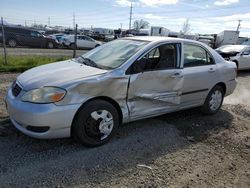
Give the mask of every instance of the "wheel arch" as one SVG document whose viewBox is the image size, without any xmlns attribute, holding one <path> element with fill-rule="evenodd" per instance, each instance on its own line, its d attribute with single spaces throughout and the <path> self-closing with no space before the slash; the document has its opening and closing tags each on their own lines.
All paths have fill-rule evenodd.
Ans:
<svg viewBox="0 0 250 188">
<path fill-rule="evenodd" d="M 81 109 L 84 108 L 85 105 L 90 102 L 96 100 L 102 100 L 107 102 L 114 106 L 118 113 L 119 119 L 119 124 L 121 124 L 123 120 L 123 116 L 121 108 L 119 104 L 113 99 L 109 97 L 105 96 L 101 96 L 97 97 L 91 98 L 84 102 L 79 108 L 75 114 L 72 122 L 71 129 L 71 133 L 72 131 L 72 126 L 74 122 L 76 117 Z"/>
<path fill-rule="evenodd" d="M 237 69 L 239 68 L 239 62 L 236 60 L 232 60 L 232 62 L 236 63 Z"/>
<path fill-rule="evenodd" d="M 226 94 L 227 88 L 226 89 L 226 84 L 224 82 L 220 82 L 216 84 L 215 84 L 213 88 L 218 85 L 218 86 L 222 87 L 222 88 L 224 92 L 224 94 Z"/>
</svg>

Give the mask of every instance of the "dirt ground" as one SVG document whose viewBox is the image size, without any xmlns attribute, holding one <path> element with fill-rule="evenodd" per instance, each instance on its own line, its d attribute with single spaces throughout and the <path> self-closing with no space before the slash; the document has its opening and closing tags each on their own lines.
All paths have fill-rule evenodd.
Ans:
<svg viewBox="0 0 250 188">
<path fill-rule="evenodd" d="M 116 136 L 106 145 L 96 148 L 86 148 L 70 139 L 42 140 L 33 139 L 18 132 L 11 124 L 5 109 L 3 99 L 9 84 L 16 78 L 17 74 L 0 74 L 0 187 L 124 187 L 151 187 L 196 187 L 200 188 L 211 187 L 250 187 L 250 72 L 241 72 L 238 77 L 238 85 L 234 94 L 225 99 L 222 109 L 215 116 L 204 116 L 196 109 L 187 110 L 132 123 L 121 126 Z"/>
</svg>

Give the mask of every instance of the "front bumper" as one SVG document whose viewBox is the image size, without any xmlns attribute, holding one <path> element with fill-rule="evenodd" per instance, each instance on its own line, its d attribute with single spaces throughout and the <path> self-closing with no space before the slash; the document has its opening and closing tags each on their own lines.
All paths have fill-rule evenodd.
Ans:
<svg viewBox="0 0 250 188">
<path fill-rule="evenodd" d="M 72 123 L 74 116 L 79 108 L 80 104 L 69 105 L 65 105 L 45 104 L 39 104 L 24 102 L 19 98 L 23 95 L 23 91 L 15 98 L 9 88 L 6 98 L 6 102 L 7 110 L 10 116 L 11 121 L 18 130 L 27 135 L 36 138 L 44 139 L 57 138 L 70 137 L 70 131 Z M 29 125 L 35 128 L 44 127 L 49 127 L 49 129 L 44 132 L 40 132 L 32 131 L 28 129 Z"/>
</svg>

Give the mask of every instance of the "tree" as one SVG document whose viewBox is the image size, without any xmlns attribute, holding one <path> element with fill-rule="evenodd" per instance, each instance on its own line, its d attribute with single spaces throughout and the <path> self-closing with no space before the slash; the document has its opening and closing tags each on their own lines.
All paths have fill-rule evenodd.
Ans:
<svg viewBox="0 0 250 188">
<path fill-rule="evenodd" d="M 183 25 L 183 27 L 181 31 L 181 33 L 185 34 L 189 34 L 191 30 L 191 28 L 189 22 L 189 18 L 188 20 L 187 18 Z"/>
<path fill-rule="evenodd" d="M 134 29 L 138 30 L 141 29 L 145 29 L 149 28 L 149 22 L 146 21 L 142 19 L 140 20 L 138 20 L 134 21 Z"/>
</svg>

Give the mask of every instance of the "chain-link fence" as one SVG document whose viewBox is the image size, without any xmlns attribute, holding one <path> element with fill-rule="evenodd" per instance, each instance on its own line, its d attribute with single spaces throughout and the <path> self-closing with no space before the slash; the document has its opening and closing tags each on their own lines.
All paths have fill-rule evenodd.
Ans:
<svg viewBox="0 0 250 188">
<path fill-rule="evenodd" d="M 22 71 L 32 67 L 43 64 L 66 59 L 79 56 L 85 53 L 90 49 L 95 47 L 100 44 L 90 38 L 89 45 L 86 41 L 81 43 L 82 38 L 85 36 L 78 32 L 77 25 L 76 23 L 75 29 L 73 29 L 62 32 L 54 30 L 55 31 L 49 30 L 51 31 L 42 30 L 32 27 L 27 27 L 19 25 L 9 25 L 3 22 L 5 21 L 1 17 L 0 40 L 0 71 L 9 71 L 16 70 L 18 66 L 21 72 Z"/>
</svg>

